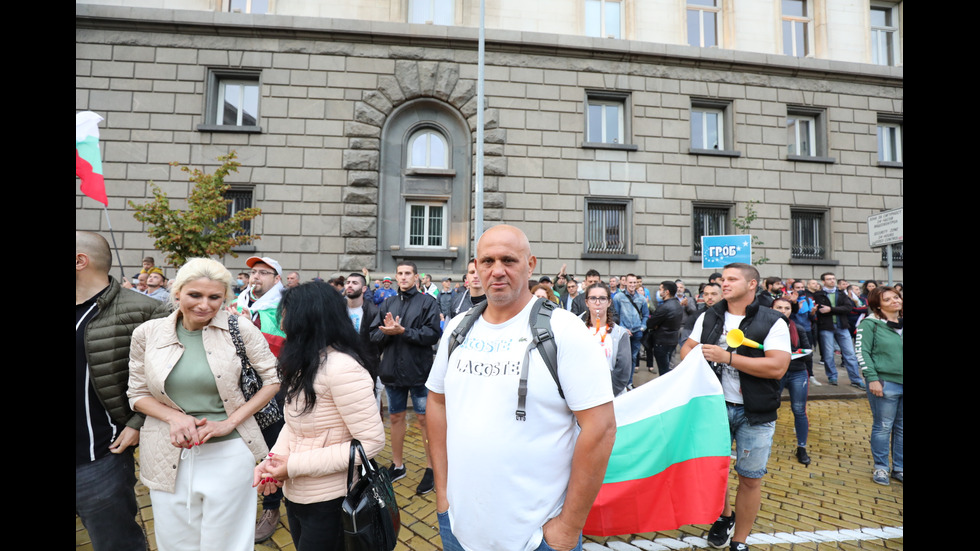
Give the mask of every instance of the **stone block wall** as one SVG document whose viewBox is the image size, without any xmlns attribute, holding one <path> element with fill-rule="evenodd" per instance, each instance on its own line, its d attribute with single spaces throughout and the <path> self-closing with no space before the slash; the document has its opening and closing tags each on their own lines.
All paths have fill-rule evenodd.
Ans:
<svg viewBox="0 0 980 551">
<path fill-rule="evenodd" d="M 764 64 L 758 56 L 729 51 L 705 52 L 699 61 L 669 55 L 661 45 L 625 41 L 606 51 L 589 51 L 590 39 L 562 36 L 551 45 L 524 41 L 520 32 L 489 31 L 486 76 L 486 219 L 516 224 L 527 232 L 544 274 L 554 274 L 565 261 L 574 275 L 596 267 L 602 274 L 634 272 L 655 280 L 673 276 L 698 281 L 706 274 L 692 259 L 692 208 L 696 203 L 730 205 L 735 216 L 743 216 L 751 200 L 759 216 L 752 230 L 765 242 L 763 275 L 810 277 L 829 270 L 848 280 L 885 279 L 879 251 L 868 248 L 865 220 L 869 214 L 903 205 L 903 168 L 877 166 L 876 128 L 879 113 L 901 117 L 903 109 L 902 69 L 769 56 Z M 476 29 L 457 29 L 449 36 L 402 24 L 372 23 L 369 31 L 340 32 L 333 20 L 265 16 L 263 26 L 243 29 L 212 22 L 207 13 L 76 6 L 76 110 L 94 110 L 106 118 L 101 127 L 110 214 L 128 274 L 153 247 L 125 201 L 148 198 L 150 179 L 165 189 L 179 206 L 190 190 L 185 176 L 168 162 L 214 167 L 218 156 L 236 149 L 243 167 L 228 181 L 253 188 L 254 205 L 264 212 L 252 225 L 263 238 L 255 243 L 255 253 L 276 257 L 287 271 L 298 270 L 304 279 L 376 267 L 378 224 L 378 179 L 385 118 L 399 105 L 417 97 L 434 97 L 452 106 L 476 128 Z M 197 131 L 205 115 L 207 71 L 218 67 L 261 71 L 260 134 Z M 638 259 L 583 259 L 585 197 L 631 198 L 632 252 Z M 583 147 L 586 91 L 628 92 L 631 150 Z M 734 157 L 690 153 L 691 98 L 729 101 Z M 828 163 L 786 160 L 786 106 L 821 109 L 825 120 Z M 799 264 L 790 259 L 790 210 L 799 207 L 825 211 L 830 265 Z M 76 192 L 76 228 L 108 233 L 101 206 Z M 247 251 L 237 259 L 223 259 L 234 271 L 243 266 Z M 146 21 L 137 31 L 131 21 Z M 154 17 L 170 23 L 154 26 Z"/>
</svg>

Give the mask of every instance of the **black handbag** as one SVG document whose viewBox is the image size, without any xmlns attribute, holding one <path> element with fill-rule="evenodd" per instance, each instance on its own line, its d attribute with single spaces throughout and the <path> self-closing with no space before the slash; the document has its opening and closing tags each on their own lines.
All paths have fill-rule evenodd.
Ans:
<svg viewBox="0 0 980 551">
<path fill-rule="evenodd" d="M 400 514 L 388 469 L 379 468 L 374 460 L 369 460 L 360 442 L 354 438 L 351 442 L 347 481 L 348 493 L 342 505 L 342 519 L 346 551 L 391 551 L 395 547 L 400 526 Z M 359 454 L 363 463 L 360 468 L 361 478 L 353 484 L 353 475 L 356 467 L 354 454 Z"/>
<path fill-rule="evenodd" d="M 238 315 L 229 315 L 229 330 L 238 355 L 242 364 L 242 370 L 240 380 L 240 387 L 247 403 L 262 387 L 262 382 L 249 361 L 238 323 Z M 282 419 L 282 413 L 279 409 L 275 397 L 271 401 L 253 415 L 261 429 L 264 429 Z"/>
</svg>

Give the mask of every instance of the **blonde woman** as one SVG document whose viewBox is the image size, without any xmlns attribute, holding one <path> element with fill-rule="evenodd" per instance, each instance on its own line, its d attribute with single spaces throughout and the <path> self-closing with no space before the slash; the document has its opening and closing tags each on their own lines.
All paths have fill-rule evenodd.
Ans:
<svg viewBox="0 0 980 551">
<path fill-rule="evenodd" d="M 229 314 L 222 308 L 231 295 L 232 276 L 221 263 L 205 258 L 194 258 L 177 271 L 171 299 L 176 309 L 169 317 L 144 323 L 134 332 L 131 345 L 129 391 L 130 406 L 148 417 L 140 433 L 140 478 L 149 489 L 160 551 L 212 549 L 250 551 L 254 548 L 255 496 L 252 486 L 252 472 L 256 461 L 269 453 L 253 415 L 272 399 L 279 387 L 274 358 L 262 333 L 244 318 L 238 318 L 245 353 L 264 386 L 247 402 L 239 386 L 242 366 L 229 326 Z"/>
</svg>

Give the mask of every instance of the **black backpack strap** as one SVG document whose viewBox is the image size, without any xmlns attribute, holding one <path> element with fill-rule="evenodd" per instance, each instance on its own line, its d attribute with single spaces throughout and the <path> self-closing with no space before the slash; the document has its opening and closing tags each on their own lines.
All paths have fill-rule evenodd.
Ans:
<svg viewBox="0 0 980 551">
<path fill-rule="evenodd" d="M 536 299 L 529 316 L 529 323 L 532 335 L 532 339 L 525 351 L 519 384 L 516 416 L 517 420 L 522 421 L 526 419 L 526 408 L 527 386 L 531 351 L 536 347 L 556 383 L 560 396 L 564 398 L 557 372 L 557 345 L 551 327 L 551 315 L 557 305 L 544 299 Z"/>
<path fill-rule="evenodd" d="M 530 324 L 531 332 L 538 351 L 557 385 L 559 395 L 564 398 L 563 391 L 558 376 L 558 356 L 557 343 L 551 328 L 551 319 L 553 312 L 559 307 L 550 301 L 542 299 L 538 311 L 531 311 Z"/>
<path fill-rule="evenodd" d="M 449 342 L 449 347 L 447 357 L 447 361 L 456 348 L 465 341 L 466 336 L 472 327 L 482 314 L 488 302 L 484 301 L 469 309 L 464 315 L 463 319 L 456 327 L 451 334 Z"/>
<path fill-rule="evenodd" d="M 560 396 L 564 398 L 557 371 L 558 361 L 557 344 L 551 328 L 551 321 L 552 313 L 557 307 L 554 303 L 543 299 L 536 299 L 529 316 L 529 322 L 532 338 L 525 351 L 520 377 L 518 393 L 518 405 L 515 418 L 522 421 L 526 419 L 526 408 L 527 386 L 531 350 L 537 349 L 556 384 Z M 448 346 L 447 359 L 451 356 L 455 349 L 464 342 L 469 331 L 485 310 L 488 302 L 484 301 L 474 306 L 464 314 L 463 318 L 450 335 Z"/>
</svg>

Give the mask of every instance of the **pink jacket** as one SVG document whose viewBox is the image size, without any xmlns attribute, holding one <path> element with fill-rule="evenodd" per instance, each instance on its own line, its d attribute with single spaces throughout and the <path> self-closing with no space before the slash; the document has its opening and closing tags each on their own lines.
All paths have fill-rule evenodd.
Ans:
<svg viewBox="0 0 980 551">
<path fill-rule="evenodd" d="M 301 391 L 284 409 L 285 424 L 271 452 L 280 455 L 288 454 L 287 465 L 288 477 L 283 488 L 285 496 L 292 502 L 305 504 L 321 502 L 347 495 L 346 479 L 351 439 L 358 438 L 370 458 L 383 450 L 385 443 L 385 432 L 373 390 L 375 385 L 368 372 L 350 356 L 328 347 L 325 360 L 321 364 L 314 382 L 316 397 L 314 409 L 302 414 L 306 399 Z"/>
</svg>

